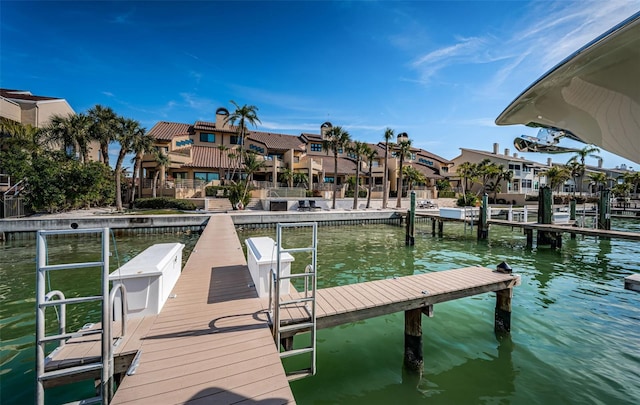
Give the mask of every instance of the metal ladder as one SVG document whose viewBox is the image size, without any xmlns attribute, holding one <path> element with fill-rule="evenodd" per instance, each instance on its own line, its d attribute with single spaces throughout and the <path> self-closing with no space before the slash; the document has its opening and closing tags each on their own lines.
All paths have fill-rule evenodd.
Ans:
<svg viewBox="0 0 640 405">
<path fill-rule="evenodd" d="M 36 256 L 37 266 L 36 297 L 37 301 L 36 312 L 36 375 L 37 379 L 36 400 L 37 405 L 45 405 L 45 381 L 56 378 L 80 374 L 101 369 L 100 396 L 81 401 L 82 404 L 97 403 L 108 404 L 112 396 L 113 356 L 111 341 L 111 311 L 109 285 L 109 228 L 101 229 L 79 229 L 44 231 L 37 231 L 37 243 Z M 47 260 L 47 237 L 53 235 L 86 234 L 101 234 L 102 238 L 101 261 L 48 265 Z M 67 338 L 101 334 L 101 356 L 100 361 L 52 371 L 45 371 L 45 347 L 48 342 L 59 342 L 59 348 L 63 346 Z M 45 292 L 48 272 L 70 269 L 91 268 L 99 267 L 102 269 L 101 286 L 101 295 L 82 297 L 67 298 L 59 291 Z M 100 301 L 102 309 L 101 329 L 84 329 L 74 333 L 66 333 L 65 314 L 65 305 L 83 303 Z M 45 309 L 52 306 L 60 306 L 59 329 L 57 334 L 47 335 L 45 324 Z M 52 300 L 55 296 L 59 299 Z"/>
<path fill-rule="evenodd" d="M 316 302 L 317 280 L 317 222 L 307 223 L 297 223 L 277 224 L 277 234 L 276 245 L 277 249 L 276 270 L 271 269 L 269 302 L 270 314 L 273 330 L 274 339 L 279 349 L 283 334 L 299 331 L 310 331 L 310 344 L 305 347 L 290 350 L 280 351 L 280 358 L 285 358 L 307 354 L 310 354 L 310 364 L 308 368 L 287 372 L 287 378 L 291 381 L 314 375 L 316 371 Z M 311 252 L 311 264 L 307 265 L 304 273 L 286 275 L 282 276 L 281 254 L 286 253 L 296 253 L 299 252 Z M 284 248 L 282 234 L 283 228 L 299 228 L 302 227 L 312 227 L 312 245 L 307 247 L 293 248 Z M 304 293 L 301 298 L 290 300 L 280 300 L 281 281 L 304 278 Z M 299 320 L 295 323 L 282 325 L 281 310 L 285 307 L 293 305 L 299 307 L 302 303 L 308 318 Z"/>
</svg>

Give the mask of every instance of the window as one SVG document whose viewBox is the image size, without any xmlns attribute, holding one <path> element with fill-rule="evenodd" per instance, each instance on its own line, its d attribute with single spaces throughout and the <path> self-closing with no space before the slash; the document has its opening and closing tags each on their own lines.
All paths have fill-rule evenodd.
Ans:
<svg viewBox="0 0 640 405">
<path fill-rule="evenodd" d="M 518 164 L 509 164 L 509 170 L 515 170 L 519 171 L 520 169 L 520 165 Z"/>
<path fill-rule="evenodd" d="M 521 181 L 522 189 L 531 189 L 532 187 L 532 180 L 528 179 L 522 179 Z"/>
<path fill-rule="evenodd" d="M 527 166 L 523 166 L 522 171 L 525 173 L 530 173 L 531 171 L 531 167 Z"/>
<path fill-rule="evenodd" d="M 256 152 L 260 154 L 264 154 L 264 148 L 258 146 L 253 144 L 250 144 L 249 147 L 249 149 Z"/>
<path fill-rule="evenodd" d="M 200 142 L 213 143 L 215 143 L 216 138 L 214 133 L 200 133 Z"/>
<path fill-rule="evenodd" d="M 219 180 L 219 173 L 215 172 L 195 172 L 194 175 L 194 179 L 197 180 L 203 180 L 207 182 L 209 182 L 215 180 Z"/>
<path fill-rule="evenodd" d="M 334 183 L 334 177 L 324 177 L 324 182 L 327 183 Z"/>
<path fill-rule="evenodd" d="M 176 141 L 176 147 L 180 147 L 184 146 L 191 145 L 193 144 L 193 140 L 189 139 L 185 139 L 185 140 Z"/>
<path fill-rule="evenodd" d="M 357 158 L 356 154 L 352 153 L 348 153 L 348 157 L 353 159 L 356 160 Z"/>
<path fill-rule="evenodd" d="M 233 135 L 230 138 L 230 144 L 237 145 L 241 145 L 242 143 L 242 138 L 241 136 Z"/>
<path fill-rule="evenodd" d="M 186 180 L 187 178 L 187 172 L 174 172 L 173 175 L 176 180 Z"/>
<path fill-rule="evenodd" d="M 339 148 L 338 150 L 338 154 L 342 154 L 343 152 L 343 148 Z"/>
<path fill-rule="evenodd" d="M 372 163 L 372 165 L 371 166 L 375 168 L 380 166 L 379 162 L 377 160 L 373 160 Z"/>
<path fill-rule="evenodd" d="M 433 166 L 433 161 L 428 160 L 424 158 L 419 158 L 419 162 L 429 166 Z"/>
<path fill-rule="evenodd" d="M 411 153 L 410 156 L 410 160 L 416 160 L 416 155 L 415 153 Z"/>
<path fill-rule="evenodd" d="M 322 150 L 322 144 L 316 143 L 311 143 L 311 151 L 317 152 L 321 152 Z"/>
</svg>

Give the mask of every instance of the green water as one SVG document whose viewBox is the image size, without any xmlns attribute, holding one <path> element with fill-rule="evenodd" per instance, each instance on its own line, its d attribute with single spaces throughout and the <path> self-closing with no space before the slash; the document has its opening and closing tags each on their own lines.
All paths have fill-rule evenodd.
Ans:
<svg viewBox="0 0 640 405">
<path fill-rule="evenodd" d="M 623 289 L 623 277 L 640 271 L 640 243 L 616 240 L 607 241 L 590 238 L 565 239 L 562 250 L 526 249 L 526 238 L 517 230 L 493 226 L 488 243 L 479 242 L 461 225 L 445 224 L 444 237 L 431 237 L 429 223 L 418 224 L 415 247 L 405 247 L 403 230 L 395 226 L 359 226 L 319 228 L 319 286 L 324 287 L 475 265 L 492 267 L 505 259 L 522 278 L 522 285 L 514 289 L 511 337 L 499 340 L 493 332 L 494 294 L 487 294 L 435 305 L 433 318 L 423 317 L 424 374 L 420 377 L 402 372 L 404 314 L 385 316 L 318 332 L 317 376 L 291 383 L 296 400 L 303 404 L 638 404 L 640 394 L 640 294 Z M 640 232 L 640 222 L 615 222 L 614 228 Z M 241 241 L 250 236 L 274 235 L 274 230 L 240 231 Z M 291 240 L 304 239 L 303 232 L 290 234 Z M 306 261 L 306 257 L 297 257 L 300 266 Z"/>
<path fill-rule="evenodd" d="M 0 243 L 0 404 L 33 404 L 35 400 L 35 249 L 35 240 L 21 240 Z M 184 235 L 165 234 L 117 237 L 115 244 L 111 241 L 110 269 L 115 270 L 119 263 L 123 264 L 154 243 L 172 242 L 184 243 L 183 262 L 197 241 L 197 235 Z M 51 264 L 100 260 L 100 238 L 51 239 L 48 243 L 48 263 Z M 59 289 L 68 297 L 100 294 L 100 269 L 81 269 L 51 272 L 47 290 Z M 57 404 L 92 397 L 94 393 L 92 381 L 45 390 L 47 403 Z M 98 304 L 67 305 L 67 331 L 76 331 L 86 323 L 99 322 L 101 312 Z M 56 333 L 55 311 L 47 310 L 47 334 Z"/>
<path fill-rule="evenodd" d="M 423 317 L 423 330 L 425 363 L 422 377 L 403 373 L 403 314 L 397 314 L 318 331 L 318 375 L 291 383 L 297 402 L 303 404 L 636 404 L 640 394 L 640 294 L 622 289 L 624 276 L 640 272 L 640 243 L 616 240 L 606 241 L 589 238 L 565 239 L 562 250 L 526 249 L 526 238 L 517 230 L 493 226 L 488 243 L 480 242 L 461 225 L 445 224 L 444 237 L 432 237 L 429 223 L 418 223 L 415 247 L 405 247 L 403 228 L 390 225 L 329 227 L 319 229 L 319 286 L 324 287 L 475 265 L 492 267 L 505 259 L 522 278 L 522 285 L 514 289 L 511 338 L 498 340 L 493 332 L 494 296 L 488 294 L 436 305 L 433 318 Z M 33 404 L 34 390 L 34 338 L 35 242 L 17 241 L 0 244 L 0 404 Z M 117 245 L 120 262 L 124 262 L 154 243 L 181 242 L 193 247 L 196 238 L 168 234 L 118 238 Z M 98 242 L 90 240 L 54 240 L 50 245 L 50 262 L 71 258 L 92 260 Z M 57 403 L 92 395 L 90 384 L 47 390 L 48 398 Z M 64 285 L 66 290 L 91 292 L 92 273 L 75 278 L 56 275 L 51 281 L 54 288 Z M 72 329 L 96 320 L 97 308 L 88 307 L 69 312 Z M 240 241 L 251 236 L 274 236 L 275 230 L 239 231 Z M 640 222 L 616 221 L 613 228 L 640 232 Z M 292 244 L 308 239 L 307 232 L 294 230 L 287 236 Z M 308 262 L 304 255 L 296 255 L 294 271 L 301 271 Z"/>
</svg>

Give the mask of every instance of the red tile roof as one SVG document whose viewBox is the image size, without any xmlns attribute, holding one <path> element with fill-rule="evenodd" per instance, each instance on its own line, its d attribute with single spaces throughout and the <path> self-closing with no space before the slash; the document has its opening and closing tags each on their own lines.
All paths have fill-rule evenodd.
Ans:
<svg viewBox="0 0 640 405">
<path fill-rule="evenodd" d="M 232 126 L 228 128 L 217 128 L 215 123 L 211 122 L 203 121 L 196 121 L 193 127 L 194 130 L 205 131 L 212 131 L 230 133 L 236 133 L 237 131 L 236 127 Z"/>
<path fill-rule="evenodd" d="M 356 166 L 355 162 L 349 159 L 338 157 L 338 175 L 354 175 L 356 171 Z M 325 174 L 333 174 L 335 161 L 333 156 L 313 156 L 314 160 L 322 159 L 322 166 Z"/>
<path fill-rule="evenodd" d="M 297 136 L 273 133 L 255 131 L 251 131 L 247 138 L 263 144 L 271 151 L 287 151 L 291 149 L 302 151 L 305 149 L 305 143 Z"/>
<path fill-rule="evenodd" d="M 232 168 L 232 164 L 228 156 L 229 151 L 221 152 L 217 147 L 197 146 L 191 146 L 192 150 L 191 154 L 192 158 L 191 162 L 182 166 L 184 167 L 201 168 L 206 168 L 210 169 L 215 168 L 223 168 L 225 169 Z"/>
<path fill-rule="evenodd" d="M 148 133 L 148 135 L 157 140 L 171 140 L 174 136 L 179 135 L 183 135 L 188 134 L 192 132 L 192 127 L 188 124 L 179 123 L 171 122 L 161 121 L 156 123 Z"/>
<path fill-rule="evenodd" d="M 428 179 L 443 179 L 444 177 L 436 173 L 436 169 L 432 168 L 419 163 L 414 162 L 410 162 L 405 164 L 412 167 L 421 173 Z"/>
</svg>

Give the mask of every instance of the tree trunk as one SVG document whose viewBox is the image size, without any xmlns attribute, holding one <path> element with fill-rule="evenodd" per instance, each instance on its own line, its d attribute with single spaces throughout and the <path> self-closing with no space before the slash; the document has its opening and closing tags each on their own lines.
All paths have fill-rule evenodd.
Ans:
<svg viewBox="0 0 640 405">
<path fill-rule="evenodd" d="M 388 179 L 388 142 L 385 142 L 385 159 L 384 163 L 383 182 L 383 197 L 382 208 L 385 209 L 387 208 L 388 200 L 388 185 L 387 187 Z"/>
<path fill-rule="evenodd" d="M 121 181 L 121 170 L 120 168 L 115 171 L 116 198 L 116 210 L 118 211 L 122 211 L 123 207 L 122 206 L 122 202 Z"/>
<path fill-rule="evenodd" d="M 337 180 L 338 156 L 337 147 L 334 153 L 334 179 L 333 190 L 332 205 L 332 209 L 336 209 L 336 204 L 337 184 Z"/>
<path fill-rule="evenodd" d="M 397 203 L 396 208 L 401 208 L 402 189 L 403 187 L 403 175 L 402 171 L 403 165 L 403 156 L 401 153 L 400 160 L 399 175 L 399 179 L 397 187 Z"/>
<path fill-rule="evenodd" d="M 372 176 L 371 167 L 370 165 L 369 177 L 368 192 L 367 199 L 366 208 L 370 208 L 371 195 L 372 189 Z"/>
<path fill-rule="evenodd" d="M 354 198 L 353 209 L 357 209 L 359 193 L 359 185 L 360 165 L 360 159 L 357 159 L 356 162 L 357 165 L 356 170 L 355 187 Z"/>
</svg>

